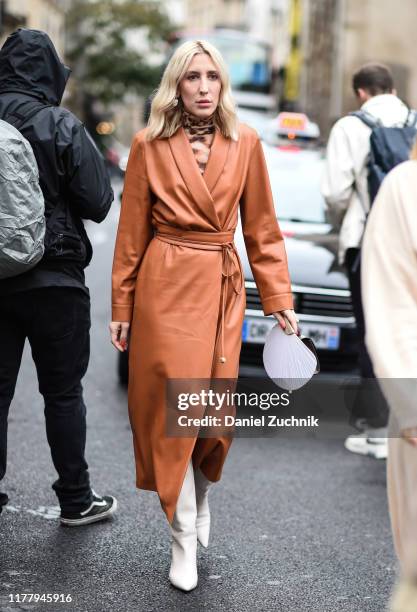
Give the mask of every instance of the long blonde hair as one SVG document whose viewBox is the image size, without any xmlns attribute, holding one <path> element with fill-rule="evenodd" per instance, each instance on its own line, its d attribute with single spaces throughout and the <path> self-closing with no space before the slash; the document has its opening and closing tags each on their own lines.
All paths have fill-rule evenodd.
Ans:
<svg viewBox="0 0 417 612">
<path fill-rule="evenodd" d="M 238 122 L 234 102 L 232 96 L 229 76 L 226 65 L 219 51 L 209 42 L 203 40 L 187 41 L 178 47 L 169 61 L 164 72 L 159 86 L 153 98 L 146 137 L 147 141 L 157 138 L 167 138 L 173 135 L 181 125 L 182 104 L 180 100 L 176 100 L 178 86 L 195 54 L 204 53 L 209 55 L 219 71 L 221 86 L 218 105 L 214 114 L 214 124 L 226 138 L 238 139 Z"/>
</svg>

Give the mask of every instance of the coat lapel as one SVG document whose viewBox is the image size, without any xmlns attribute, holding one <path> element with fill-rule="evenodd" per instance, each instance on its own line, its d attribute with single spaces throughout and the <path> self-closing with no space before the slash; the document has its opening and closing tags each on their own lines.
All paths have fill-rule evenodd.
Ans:
<svg viewBox="0 0 417 612">
<path fill-rule="evenodd" d="M 181 126 L 170 139 L 168 139 L 171 150 L 179 171 L 198 208 L 203 212 L 205 217 L 209 219 L 214 226 L 221 229 L 212 194 L 214 188 L 217 183 L 226 161 L 229 144 L 228 139 L 224 138 L 217 129 L 214 137 L 207 165 L 204 174 L 202 175 L 196 161 L 190 144 L 183 128 Z"/>
<path fill-rule="evenodd" d="M 226 162 L 229 151 L 230 143 L 231 141 L 223 136 L 219 130 L 216 130 L 209 157 L 203 176 L 205 182 L 210 193 L 213 193 L 215 187 L 220 177 Z"/>
</svg>

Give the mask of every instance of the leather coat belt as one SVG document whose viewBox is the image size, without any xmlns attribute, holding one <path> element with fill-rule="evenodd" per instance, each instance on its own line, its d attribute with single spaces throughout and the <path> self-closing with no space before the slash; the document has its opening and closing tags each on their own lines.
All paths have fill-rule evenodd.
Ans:
<svg viewBox="0 0 417 612">
<path fill-rule="evenodd" d="M 219 359 L 220 363 L 225 363 L 226 359 L 224 345 L 224 324 L 226 299 L 228 292 L 228 288 L 229 278 L 236 295 L 240 295 L 243 287 L 243 274 L 240 261 L 233 239 L 234 235 L 234 231 L 224 232 L 205 232 L 189 230 L 184 230 L 167 225 L 157 225 L 155 233 L 155 237 L 160 240 L 167 243 L 180 245 L 199 250 L 211 250 L 222 251 L 222 276 L 223 280 L 221 290 L 221 355 Z"/>
</svg>

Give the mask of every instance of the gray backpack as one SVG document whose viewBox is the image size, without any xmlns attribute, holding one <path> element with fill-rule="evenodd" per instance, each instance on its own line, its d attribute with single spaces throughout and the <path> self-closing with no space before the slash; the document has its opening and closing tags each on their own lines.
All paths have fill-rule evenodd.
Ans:
<svg viewBox="0 0 417 612">
<path fill-rule="evenodd" d="M 39 173 L 36 160 L 30 144 L 14 126 L 0 119 L 0 279 L 16 276 L 35 266 L 40 260 L 44 253 L 44 240 L 46 225 L 44 199 L 39 183 Z"/>
</svg>

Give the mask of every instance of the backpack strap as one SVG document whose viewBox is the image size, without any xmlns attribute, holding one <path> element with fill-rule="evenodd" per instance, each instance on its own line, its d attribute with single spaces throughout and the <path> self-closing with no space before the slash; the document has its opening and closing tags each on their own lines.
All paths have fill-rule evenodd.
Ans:
<svg viewBox="0 0 417 612">
<path fill-rule="evenodd" d="M 409 109 L 407 117 L 404 124 L 404 127 L 409 127 L 416 128 L 417 130 L 417 111 L 412 109 Z"/>
<path fill-rule="evenodd" d="M 359 119 L 366 125 L 373 130 L 374 128 L 384 126 L 380 119 L 376 118 L 372 114 L 368 112 L 363 110 L 349 112 L 349 116 L 353 116 Z"/>
<path fill-rule="evenodd" d="M 28 105 L 28 112 L 23 113 L 15 111 L 10 113 L 4 117 L 5 122 L 6 121 L 14 127 L 19 130 L 24 124 L 35 116 L 41 110 L 48 107 L 50 107 L 53 105 L 39 104 L 39 102 L 35 102 L 35 103 Z"/>
</svg>

